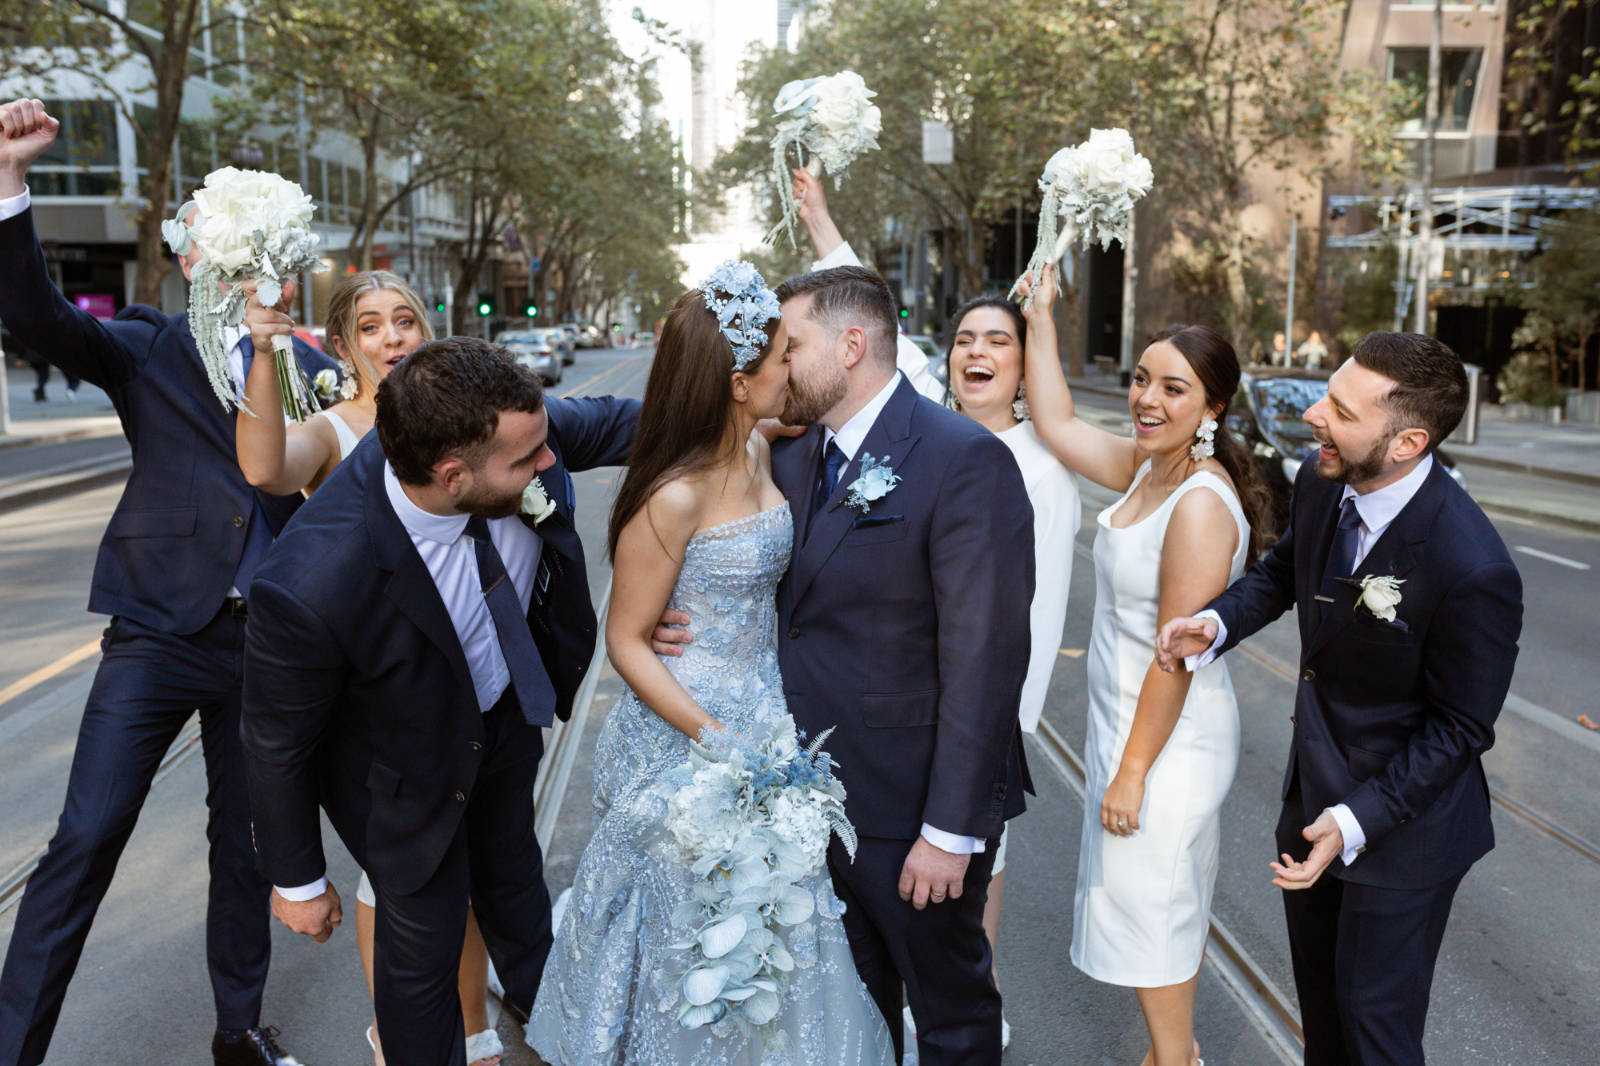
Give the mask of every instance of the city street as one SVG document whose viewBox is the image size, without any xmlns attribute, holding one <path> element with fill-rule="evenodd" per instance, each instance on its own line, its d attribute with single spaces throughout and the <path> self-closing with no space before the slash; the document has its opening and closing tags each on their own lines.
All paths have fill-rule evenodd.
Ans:
<svg viewBox="0 0 1600 1066">
<path fill-rule="evenodd" d="M 1592 1062 L 1600 1037 L 1594 990 L 1600 983 L 1594 912 L 1600 895 L 1600 739 L 1572 721 L 1581 712 L 1600 718 L 1592 677 L 1594 604 L 1600 597 L 1600 535 L 1496 517 L 1525 580 L 1526 618 L 1512 694 L 1485 762 L 1495 797 L 1497 848 L 1468 875 L 1458 896 L 1436 977 L 1427 1043 L 1430 1060 L 1452 1066 Z M 1015 1066 L 1133 1066 L 1147 1050 L 1144 1027 L 1130 991 L 1094 983 L 1071 966 L 1068 956 L 1083 804 L 1077 760 L 1085 735 L 1085 670 L 1095 583 L 1090 554 L 1097 514 L 1113 496 L 1087 484 L 1067 621 L 1043 725 L 1028 750 L 1038 795 L 1014 828 L 998 971 L 1015 1040 L 1005 1060 Z M 50 1062 L 204 1063 L 214 1022 L 203 952 L 205 879 L 204 775 L 195 723 L 170 752 L 87 945 L 57 1031 Z M 121 486 L 106 485 L 0 512 L 0 637 L 8 651 L 0 665 L 0 948 L 9 943 L 22 884 L 55 825 L 104 619 L 84 613 L 95 550 Z M 1268 870 L 1297 672 L 1298 642 L 1291 617 L 1253 639 L 1228 659 L 1240 701 L 1243 744 L 1238 774 L 1223 813 L 1223 851 L 1211 951 L 1201 972 L 1197 1032 L 1208 1065 L 1297 1063 L 1294 994 L 1280 901 Z M 264 1022 L 281 1028 L 284 1046 L 308 1066 L 354 1066 L 371 1060 L 362 1035 L 370 1014 L 349 921 L 323 946 L 278 930 Z M 554 731 L 535 791 L 552 892 L 569 884 L 589 831 L 591 751 L 604 715 L 620 694 L 620 680 L 607 668 L 594 671 L 570 725 Z M 650 364 L 648 350 L 581 351 L 557 393 L 641 395 Z M 578 475 L 578 511 L 597 607 L 610 587 L 603 532 L 617 470 Z M 354 866 L 330 831 L 326 835 L 333 883 L 352 903 Z M 1082 395 L 1086 417 L 1120 428 L 1126 409 L 1111 397 Z M 501 1020 L 507 1066 L 533 1063 L 512 1022 Z M 50 464 L 0 453 L 0 477 L 49 470 Z M 93 445 L 110 456 L 127 444 L 111 437 Z"/>
</svg>

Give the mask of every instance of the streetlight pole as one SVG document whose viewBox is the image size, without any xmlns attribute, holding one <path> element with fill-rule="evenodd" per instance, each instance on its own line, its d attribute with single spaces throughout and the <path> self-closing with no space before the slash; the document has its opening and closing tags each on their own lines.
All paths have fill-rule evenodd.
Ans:
<svg viewBox="0 0 1600 1066">
<path fill-rule="evenodd" d="M 1138 275 L 1136 252 L 1136 211 L 1130 211 L 1126 240 L 1123 244 L 1123 277 L 1119 355 L 1120 381 L 1125 386 L 1131 382 L 1134 362 L 1133 346 L 1136 315 L 1135 303 Z"/>
<path fill-rule="evenodd" d="M 1292 366 L 1297 258 L 1297 238 L 1298 218 L 1297 213 L 1291 212 L 1288 249 L 1287 298 L 1284 337 L 1284 366 Z"/>
<path fill-rule="evenodd" d="M 1429 52 L 1428 85 L 1426 99 L 1426 136 L 1423 142 L 1421 199 L 1417 242 L 1415 332 L 1427 334 L 1429 322 L 1429 283 L 1433 226 L 1432 190 L 1435 173 L 1435 144 L 1440 118 L 1439 109 L 1442 71 L 1443 0 L 1435 0 L 1433 7 L 1432 30 Z"/>
</svg>

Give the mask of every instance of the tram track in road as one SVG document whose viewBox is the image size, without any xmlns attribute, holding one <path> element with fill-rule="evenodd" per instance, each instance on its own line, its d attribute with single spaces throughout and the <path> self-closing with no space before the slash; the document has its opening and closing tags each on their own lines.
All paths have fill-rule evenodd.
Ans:
<svg viewBox="0 0 1600 1066">
<path fill-rule="evenodd" d="M 1294 1066 L 1301 1062 L 1304 1054 L 1304 1034 L 1295 1005 L 1246 951 L 1238 937 L 1213 915 L 1210 920 L 1204 965 L 1209 966 L 1241 1008 L 1251 1026 L 1259 1033 L 1282 1062 Z M 1083 804 L 1088 803 L 1086 772 L 1082 759 L 1046 717 L 1041 719 L 1033 738 L 1046 760 Z"/>
</svg>

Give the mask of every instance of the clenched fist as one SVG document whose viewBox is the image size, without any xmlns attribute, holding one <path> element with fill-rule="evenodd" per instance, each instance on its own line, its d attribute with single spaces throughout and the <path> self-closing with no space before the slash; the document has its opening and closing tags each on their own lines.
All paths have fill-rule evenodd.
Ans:
<svg viewBox="0 0 1600 1066">
<path fill-rule="evenodd" d="M 309 937 L 319 944 L 325 942 L 342 922 L 341 899 L 330 882 L 326 889 L 320 896 L 304 901 L 289 901 L 274 890 L 271 895 L 271 910 L 273 915 L 293 932 Z"/>
<path fill-rule="evenodd" d="M 10 198 L 24 192 L 26 175 L 30 166 L 54 141 L 60 129 L 60 123 L 48 114 L 42 101 L 35 99 L 21 99 L 0 105 L 0 198 Z"/>
</svg>

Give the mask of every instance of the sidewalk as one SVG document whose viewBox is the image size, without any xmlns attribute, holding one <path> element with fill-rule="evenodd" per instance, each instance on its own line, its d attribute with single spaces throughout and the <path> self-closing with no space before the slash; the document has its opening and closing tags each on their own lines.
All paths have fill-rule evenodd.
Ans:
<svg viewBox="0 0 1600 1066">
<path fill-rule="evenodd" d="M 0 449 L 86 438 L 120 435 L 121 427 L 110 399 L 99 387 L 81 381 L 75 398 L 67 399 L 65 381 L 59 370 L 52 368 L 45 402 L 35 402 L 33 395 L 36 379 L 32 369 L 8 354 L 4 359 L 10 415 L 9 433 L 0 433 Z"/>
<path fill-rule="evenodd" d="M 1446 441 L 1445 450 L 1459 463 L 1466 488 L 1486 509 L 1524 520 L 1550 523 L 1587 532 L 1600 532 L 1600 448 L 1600 429 L 1583 425 L 1522 422 L 1505 420 L 1498 406 L 1485 404 L 1480 407 L 1477 443 L 1468 446 L 1454 436 Z M 1092 371 L 1072 380 L 1072 388 L 1125 403 L 1127 392 L 1115 375 Z"/>
</svg>

